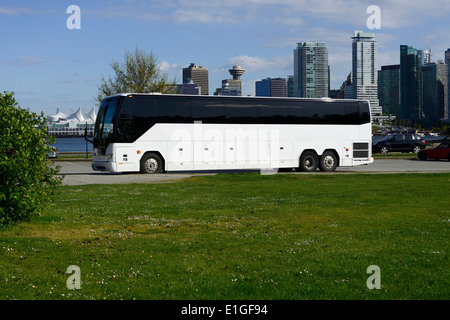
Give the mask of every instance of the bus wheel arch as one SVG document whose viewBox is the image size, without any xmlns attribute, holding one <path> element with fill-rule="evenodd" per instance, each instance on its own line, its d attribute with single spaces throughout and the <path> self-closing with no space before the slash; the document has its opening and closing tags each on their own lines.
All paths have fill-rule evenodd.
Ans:
<svg viewBox="0 0 450 320">
<path fill-rule="evenodd" d="M 336 171 L 335 170 L 339 164 L 339 157 L 336 151 L 332 149 L 328 149 L 324 151 L 320 157 L 319 167 L 321 171 L 328 172 Z"/>
<path fill-rule="evenodd" d="M 159 152 L 155 151 L 148 151 L 141 157 L 140 164 L 140 172 L 143 173 L 149 174 L 160 173 L 164 172 L 165 166 L 165 161 L 161 154 Z"/>
<path fill-rule="evenodd" d="M 299 159 L 299 167 L 295 169 L 297 170 L 295 171 L 308 172 L 312 172 L 316 170 L 319 164 L 319 158 L 315 150 L 311 149 L 307 149 L 302 152 L 302 153 Z"/>
</svg>

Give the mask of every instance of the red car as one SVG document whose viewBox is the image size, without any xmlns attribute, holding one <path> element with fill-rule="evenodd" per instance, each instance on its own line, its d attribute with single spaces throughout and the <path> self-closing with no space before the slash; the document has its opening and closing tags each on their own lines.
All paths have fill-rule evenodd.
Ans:
<svg viewBox="0 0 450 320">
<path fill-rule="evenodd" d="M 433 149 L 425 149 L 421 150 L 418 154 L 418 158 L 421 160 L 434 159 L 446 159 L 450 161 L 450 141 L 445 141 Z"/>
</svg>

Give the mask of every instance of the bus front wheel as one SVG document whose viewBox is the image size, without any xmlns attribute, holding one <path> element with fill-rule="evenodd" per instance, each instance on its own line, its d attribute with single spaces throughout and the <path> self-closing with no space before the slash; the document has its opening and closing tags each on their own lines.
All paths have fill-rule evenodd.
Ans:
<svg viewBox="0 0 450 320">
<path fill-rule="evenodd" d="M 143 156 L 141 160 L 141 173 L 151 174 L 156 173 L 161 173 L 162 171 L 162 161 L 160 157 L 156 154 L 152 153 L 148 153 Z"/>
</svg>

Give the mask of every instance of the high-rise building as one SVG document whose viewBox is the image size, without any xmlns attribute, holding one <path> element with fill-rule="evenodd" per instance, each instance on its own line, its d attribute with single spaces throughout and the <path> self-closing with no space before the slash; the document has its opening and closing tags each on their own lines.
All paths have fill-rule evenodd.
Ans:
<svg viewBox="0 0 450 320">
<path fill-rule="evenodd" d="M 377 43 L 375 39 L 374 33 L 368 33 L 360 31 L 355 31 L 354 33 L 352 47 L 352 70 L 353 78 L 352 89 L 348 91 L 351 96 L 347 97 L 350 98 L 369 101 L 371 109 L 372 115 L 381 115 L 382 111 L 381 107 L 379 105 L 378 95 L 377 66 Z"/>
<path fill-rule="evenodd" d="M 188 78 L 192 79 L 193 82 L 201 87 L 201 94 L 204 95 L 209 95 L 209 85 L 208 68 L 203 68 L 202 66 L 198 66 L 193 63 L 191 63 L 189 67 L 185 68 L 183 68 L 183 84 Z"/>
<path fill-rule="evenodd" d="M 284 78 L 267 78 L 260 81 L 256 81 L 255 86 L 255 95 L 257 96 L 280 97 L 285 97 L 286 95 L 286 79 Z"/>
<path fill-rule="evenodd" d="M 448 99 L 447 95 L 448 85 L 448 66 L 442 62 L 437 62 L 435 63 L 430 63 L 422 66 L 423 86 L 423 108 L 424 117 L 431 120 L 448 119 Z"/>
<path fill-rule="evenodd" d="M 378 73 L 378 93 L 379 103 L 383 110 L 383 113 L 394 115 L 399 118 L 400 114 L 400 65 L 389 65 L 387 66 L 382 66 Z"/>
<path fill-rule="evenodd" d="M 431 63 L 431 50 L 430 48 L 426 48 L 428 49 L 418 50 L 418 55 L 420 56 L 421 64 L 421 65 L 425 65 L 426 64 Z"/>
<path fill-rule="evenodd" d="M 329 86 L 328 75 L 328 50 L 325 43 L 319 42 L 303 42 L 297 43 L 297 47 L 294 51 L 294 97 L 317 98 L 328 97 Z"/>
<path fill-rule="evenodd" d="M 289 97 L 294 97 L 294 76 L 292 75 L 288 75 L 286 81 L 286 96 Z"/>
<path fill-rule="evenodd" d="M 450 110 L 450 48 L 445 51 L 445 65 L 446 63 L 448 70 L 447 79 L 447 100 L 448 104 L 447 106 L 447 110 Z M 450 119 L 450 114 L 448 114 L 447 119 Z"/>
<path fill-rule="evenodd" d="M 416 49 L 410 46 L 402 45 L 400 47 L 400 116 L 402 119 L 413 120 L 421 120 L 424 116 L 422 108 L 423 101 L 422 84 L 421 57 Z"/>
</svg>

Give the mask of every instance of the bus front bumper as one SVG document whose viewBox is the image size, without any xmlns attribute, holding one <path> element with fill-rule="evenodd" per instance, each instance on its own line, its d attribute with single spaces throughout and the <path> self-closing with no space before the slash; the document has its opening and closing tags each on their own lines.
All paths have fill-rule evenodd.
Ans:
<svg viewBox="0 0 450 320">
<path fill-rule="evenodd" d="M 116 165 L 114 162 L 108 161 L 94 161 L 96 160 L 92 161 L 91 166 L 94 171 L 103 171 L 116 172 L 117 170 Z"/>
</svg>

